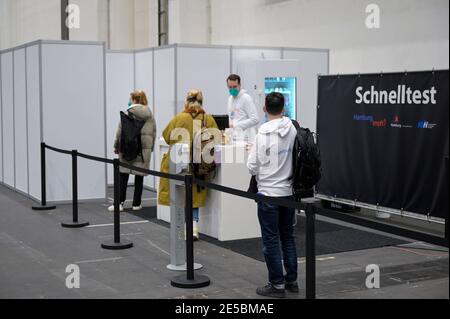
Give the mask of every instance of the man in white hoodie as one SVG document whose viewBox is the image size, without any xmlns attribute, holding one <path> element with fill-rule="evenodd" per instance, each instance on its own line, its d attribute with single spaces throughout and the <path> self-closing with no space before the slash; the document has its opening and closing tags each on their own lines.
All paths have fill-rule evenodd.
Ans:
<svg viewBox="0 0 450 319">
<path fill-rule="evenodd" d="M 261 126 L 250 151 L 247 166 L 251 174 L 256 177 L 258 188 L 258 193 L 265 196 L 289 199 L 293 199 L 292 183 L 291 178 L 293 171 L 293 156 L 292 152 L 297 131 L 290 119 L 284 116 L 284 98 L 282 94 L 274 92 L 268 95 L 265 102 L 264 111 L 267 115 L 269 121 Z M 295 209 L 259 202 L 258 207 L 258 217 L 261 229 L 264 255 L 269 274 L 269 284 L 256 290 L 257 294 L 264 296 L 280 298 L 285 297 L 285 290 L 295 293 L 299 291 L 297 280 L 297 257 L 294 230 Z M 283 273 L 283 263 L 286 274 Z M 279 245 L 281 241 L 281 252 Z"/>
<path fill-rule="evenodd" d="M 230 128 L 234 128 L 234 134 L 235 138 L 242 141 L 246 140 L 249 141 L 253 141 L 257 131 L 257 127 L 259 123 L 258 114 L 253 100 L 246 90 L 241 88 L 241 77 L 235 74 L 231 74 L 227 79 L 227 85 L 230 95 L 228 102 L 228 113 L 230 121 Z"/>
</svg>

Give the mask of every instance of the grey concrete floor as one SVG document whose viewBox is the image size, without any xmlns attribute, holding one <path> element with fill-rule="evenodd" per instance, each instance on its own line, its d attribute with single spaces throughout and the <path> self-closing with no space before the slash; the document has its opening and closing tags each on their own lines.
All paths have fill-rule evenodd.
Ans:
<svg viewBox="0 0 450 319">
<path fill-rule="evenodd" d="M 122 251 L 108 251 L 99 247 L 102 242 L 113 238 L 113 215 L 106 211 L 107 202 L 79 204 L 80 219 L 88 220 L 92 226 L 81 229 L 63 229 L 59 223 L 71 220 L 71 205 L 59 205 L 57 210 L 45 212 L 32 211 L 30 207 L 36 203 L 0 185 L 0 298 L 65 299 L 91 298 L 182 299 L 258 299 L 254 288 L 267 282 L 267 271 L 264 263 L 255 260 L 200 240 L 195 245 L 195 261 L 203 264 L 204 268 L 196 273 L 206 275 L 211 279 L 211 286 L 195 290 L 185 290 L 172 287 L 169 280 L 180 274 L 165 269 L 170 260 L 169 252 L 170 248 L 169 229 L 127 213 L 121 215 L 121 233 L 123 238 L 133 241 L 134 248 Z M 449 276 L 448 249 L 417 242 L 413 242 L 406 245 L 380 248 L 321 256 L 317 256 L 317 297 L 338 299 L 449 298 Z M 66 267 L 71 264 L 79 265 L 81 275 L 80 288 L 70 289 L 66 288 Z M 375 264 L 380 267 L 380 289 L 368 289 L 365 284 L 367 276 L 366 265 Z M 305 259 L 299 259 L 299 271 L 300 295 L 288 294 L 287 298 L 305 298 Z"/>
</svg>

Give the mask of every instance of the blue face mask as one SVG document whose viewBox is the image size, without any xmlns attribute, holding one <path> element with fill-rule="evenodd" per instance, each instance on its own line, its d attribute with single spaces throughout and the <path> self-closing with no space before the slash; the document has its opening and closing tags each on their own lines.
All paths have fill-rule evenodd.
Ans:
<svg viewBox="0 0 450 319">
<path fill-rule="evenodd" d="M 131 107 L 133 105 L 131 101 L 128 102 L 128 107 Z"/>
<path fill-rule="evenodd" d="M 231 88 L 233 89 L 229 89 L 230 96 L 231 94 L 233 97 L 237 97 L 239 93 L 239 89 L 235 88 Z"/>
</svg>

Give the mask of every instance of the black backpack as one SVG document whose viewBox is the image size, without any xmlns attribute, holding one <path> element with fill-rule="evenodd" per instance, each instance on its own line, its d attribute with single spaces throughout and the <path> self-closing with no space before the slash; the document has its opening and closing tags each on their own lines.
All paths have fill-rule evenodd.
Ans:
<svg viewBox="0 0 450 319">
<path fill-rule="evenodd" d="M 119 152 L 121 153 L 123 158 L 127 161 L 133 161 L 140 155 L 144 162 L 142 151 L 141 131 L 146 122 L 137 120 L 133 114 L 129 113 L 128 115 L 121 111 L 121 131 Z"/>
<path fill-rule="evenodd" d="M 301 194 L 312 189 L 317 184 L 321 177 L 321 160 L 319 147 L 316 143 L 314 135 L 309 129 L 300 127 L 297 121 L 293 120 L 292 122 L 297 130 L 297 135 L 294 143 L 293 156 L 293 174 L 291 178 L 293 182 L 293 192 L 296 200 L 301 200 Z"/>
</svg>

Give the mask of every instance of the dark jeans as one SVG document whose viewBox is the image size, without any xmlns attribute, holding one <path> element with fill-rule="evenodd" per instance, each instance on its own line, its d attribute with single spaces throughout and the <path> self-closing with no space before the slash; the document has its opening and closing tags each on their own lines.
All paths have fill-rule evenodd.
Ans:
<svg viewBox="0 0 450 319">
<path fill-rule="evenodd" d="M 199 222 L 199 208 L 193 208 L 193 221 L 198 222 Z"/>
<path fill-rule="evenodd" d="M 275 285 L 281 285 L 287 282 L 295 282 L 297 279 L 297 255 L 294 234 L 294 228 L 295 210 L 290 208 L 262 203 L 258 203 L 258 216 L 261 229 L 263 245 L 263 252 L 268 270 L 269 274 L 269 282 Z M 293 197 L 282 197 L 290 200 Z M 283 262 L 286 274 L 283 273 Z M 280 249 L 281 242 L 281 251 Z"/>
<path fill-rule="evenodd" d="M 145 177 L 136 175 L 135 178 L 135 186 L 134 193 L 133 206 L 136 207 L 141 205 L 142 201 L 143 185 L 144 178 Z M 129 177 L 129 174 L 120 173 L 120 203 L 124 203 L 126 200 L 126 196 Z"/>
</svg>

